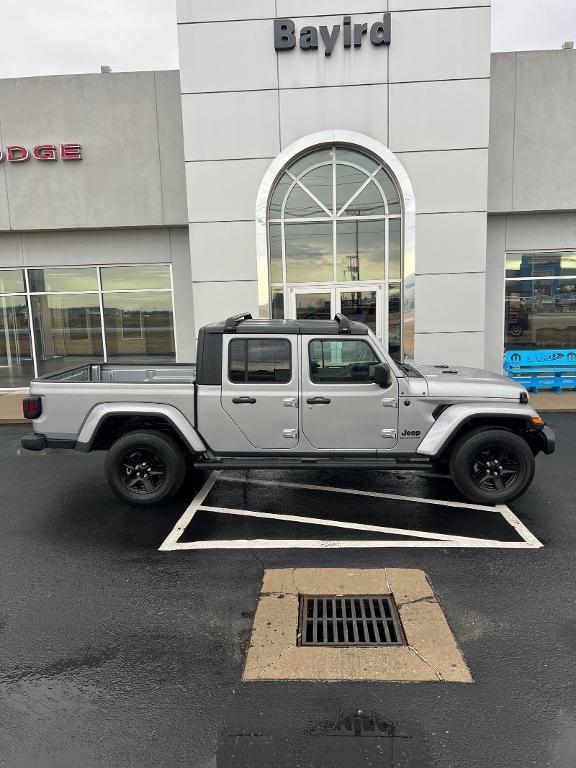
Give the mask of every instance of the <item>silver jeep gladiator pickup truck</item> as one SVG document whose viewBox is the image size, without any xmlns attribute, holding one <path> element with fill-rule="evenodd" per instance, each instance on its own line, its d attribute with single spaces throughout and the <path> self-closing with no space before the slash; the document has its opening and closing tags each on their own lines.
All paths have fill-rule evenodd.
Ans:
<svg viewBox="0 0 576 768">
<path fill-rule="evenodd" d="M 527 391 L 517 383 L 492 373 L 459 367 L 410 365 L 393 361 L 367 327 L 338 314 L 334 320 L 254 320 L 246 313 L 200 329 L 196 365 L 90 364 L 34 379 L 24 406 L 24 415 L 33 421 L 34 436 L 21 440 L 25 449 L 68 448 L 79 451 L 108 450 L 105 465 L 109 484 L 120 498 L 137 505 L 159 504 L 176 493 L 184 481 L 187 466 L 203 470 L 224 469 L 355 468 L 383 470 L 446 466 L 461 493 L 476 504 L 501 504 L 522 495 L 533 479 L 536 454 L 554 452 L 554 434 L 530 405 Z"/>
</svg>

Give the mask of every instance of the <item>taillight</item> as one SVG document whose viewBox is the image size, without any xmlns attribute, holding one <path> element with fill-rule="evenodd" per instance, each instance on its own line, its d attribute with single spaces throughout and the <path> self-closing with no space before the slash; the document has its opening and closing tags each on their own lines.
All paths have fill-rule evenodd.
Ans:
<svg viewBox="0 0 576 768">
<path fill-rule="evenodd" d="M 40 416 L 42 412 L 42 401 L 40 397 L 28 397 L 23 400 L 23 414 L 25 418 L 30 419 L 34 419 Z"/>
</svg>

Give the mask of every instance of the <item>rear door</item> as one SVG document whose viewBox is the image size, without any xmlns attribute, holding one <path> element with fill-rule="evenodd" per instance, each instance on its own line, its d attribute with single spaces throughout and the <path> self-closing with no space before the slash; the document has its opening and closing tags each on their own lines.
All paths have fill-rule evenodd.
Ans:
<svg viewBox="0 0 576 768">
<path fill-rule="evenodd" d="M 298 372 L 298 336 L 262 335 L 224 335 L 222 370 L 222 383 L 221 402 L 233 425 L 242 432 L 254 448 L 264 450 L 289 450 L 298 446 L 298 407 L 299 403 Z"/>
<path fill-rule="evenodd" d="M 390 387 L 385 390 L 374 382 L 373 370 L 376 364 L 386 361 L 368 337 L 344 338 L 340 336 L 322 338 L 302 337 L 301 365 L 302 369 L 301 402 L 303 433 L 315 448 L 324 450 L 363 451 L 375 454 L 377 450 L 388 450 L 396 447 L 398 424 L 398 382 L 393 373 Z"/>
</svg>

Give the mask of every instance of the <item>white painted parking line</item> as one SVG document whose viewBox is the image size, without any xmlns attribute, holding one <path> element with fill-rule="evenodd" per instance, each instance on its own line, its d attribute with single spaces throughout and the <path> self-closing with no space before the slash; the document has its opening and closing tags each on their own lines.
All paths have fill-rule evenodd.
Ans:
<svg viewBox="0 0 576 768">
<path fill-rule="evenodd" d="M 161 546 L 161 551 L 188 550 L 306 548 L 333 549 L 338 548 L 441 548 L 533 549 L 542 547 L 541 543 L 505 504 L 494 507 L 385 493 L 311 484 L 237 477 L 212 472 L 191 503 Z M 501 515 L 523 540 L 519 541 L 503 541 L 437 533 L 309 517 L 212 506 L 203 503 L 214 486 L 218 481 L 243 483 L 249 485 L 268 486 L 335 493 L 449 507 L 467 509 Z M 248 517 L 361 531 L 406 536 L 409 541 L 380 539 L 372 541 L 317 539 L 229 539 L 180 542 L 180 538 L 199 510 L 224 515 Z"/>
<path fill-rule="evenodd" d="M 194 498 L 191 503 L 161 546 L 160 550 L 168 550 L 182 548 L 178 543 L 180 537 L 190 523 L 200 506 L 211 490 L 218 478 L 218 472 L 212 472 L 200 490 Z"/>
<path fill-rule="evenodd" d="M 528 544 L 529 544 L 534 548 L 539 548 L 543 547 L 542 543 L 538 540 L 511 510 L 510 508 L 505 505 L 500 505 L 494 509 L 496 509 L 516 531 L 524 540 Z"/>
<path fill-rule="evenodd" d="M 466 544 L 456 541 L 409 541 L 405 542 L 396 540 L 386 541 L 328 540 L 302 539 L 291 540 L 273 539 L 235 539 L 231 540 L 207 540 L 191 542 L 183 542 L 171 547 L 160 546 L 160 550 L 166 551 L 183 550 L 253 549 L 355 549 L 404 548 L 464 548 L 507 549 L 530 549 L 539 548 L 543 545 L 536 546 L 523 542 L 504 542 L 489 540 L 479 540 Z"/>
<path fill-rule="evenodd" d="M 458 502 L 434 499 L 428 499 L 420 497 L 410 497 L 396 494 L 343 488 L 331 486 L 288 482 L 284 481 L 280 482 L 273 480 L 236 478 L 226 475 L 221 475 L 218 480 L 228 482 L 244 482 L 255 485 L 293 488 L 309 490 L 338 493 L 363 496 L 424 504 L 436 505 L 444 507 L 452 507 L 477 510 L 491 512 L 495 512 L 495 507 L 478 505 L 464 502 Z"/>
<path fill-rule="evenodd" d="M 385 533 L 423 539 L 453 541 L 462 541 L 467 542 L 480 540 L 476 538 L 456 536 L 444 534 L 424 532 L 413 530 L 356 523 L 317 518 L 272 513 L 268 513 L 202 505 L 201 510 L 224 514 L 293 522 L 371 532 Z"/>
</svg>

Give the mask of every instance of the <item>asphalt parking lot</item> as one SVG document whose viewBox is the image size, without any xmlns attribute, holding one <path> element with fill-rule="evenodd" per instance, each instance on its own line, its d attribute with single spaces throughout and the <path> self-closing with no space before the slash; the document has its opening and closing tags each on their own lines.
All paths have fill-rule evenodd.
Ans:
<svg viewBox="0 0 576 768">
<path fill-rule="evenodd" d="M 113 496 L 103 481 L 103 455 L 53 451 L 35 455 L 18 451 L 25 427 L 0 428 L 0 476 L 2 491 L 0 585 L 1 591 L 0 764 L 12 768 L 108 766 L 189 766 L 193 768 L 312 768 L 378 766 L 384 768 L 524 768 L 528 766 L 573 768 L 576 757 L 576 534 L 573 466 L 576 459 L 576 414 L 554 414 L 546 419 L 557 432 L 558 453 L 538 459 L 537 479 L 527 494 L 507 509 L 489 510 L 464 504 L 447 478 L 395 473 L 254 473 L 196 477 L 176 500 L 165 507 L 141 511 L 125 506 Z M 474 684 L 351 682 L 341 683 L 243 682 L 241 678 L 264 567 L 420 568 L 426 571 L 474 679 Z"/>
</svg>

